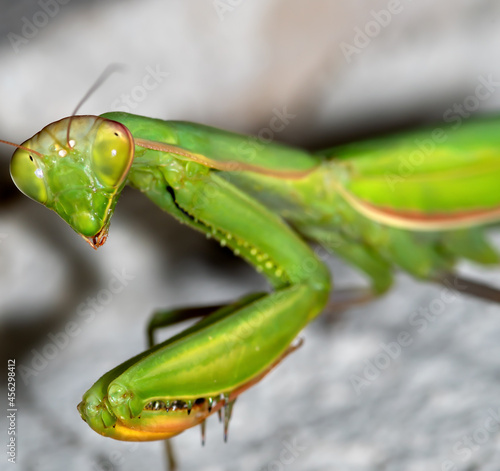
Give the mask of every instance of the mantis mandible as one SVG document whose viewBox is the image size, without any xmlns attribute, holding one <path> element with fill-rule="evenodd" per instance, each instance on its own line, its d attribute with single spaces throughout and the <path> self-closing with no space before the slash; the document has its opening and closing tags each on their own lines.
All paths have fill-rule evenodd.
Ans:
<svg viewBox="0 0 500 471">
<path fill-rule="evenodd" d="M 121 440 L 145 441 L 169 438 L 199 423 L 203 431 L 206 418 L 215 412 L 222 413 L 226 438 L 233 404 L 237 396 L 260 380 L 291 351 L 298 347 L 292 343 L 302 329 L 325 309 L 331 288 L 330 272 L 306 241 L 313 241 L 330 250 L 365 272 L 371 281 L 371 293 L 378 296 L 390 289 L 394 269 L 401 269 L 420 279 L 441 281 L 452 272 L 456 261 L 465 258 L 481 264 L 497 264 L 500 258 L 484 237 L 484 227 L 500 219 L 499 118 L 472 119 L 458 127 L 427 129 L 345 145 L 314 154 L 276 143 L 254 146 L 248 137 L 193 123 L 160 120 L 112 111 L 99 116 L 71 116 L 51 124 L 18 147 L 11 160 L 11 175 L 17 187 L 29 197 L 55 211 L 95 249 L 105 243 L 115 205 L 125 184 L 131 185 L 172 216 L 227 247 L 254 266 L 271 283 L 272 292 L 252 294 L 230 305 L 192 308 L 155 313 L 148 328 L 151 348 L 107 372 L 84 395 L 77 409 L 91 428 L 102 435 Z M 153 337 L 156 329 L 196 316 L 202 320 L 164 342 L 154 346 Z M 499 302 L 498 291 L 456 278 L 458 289 Z M 401 175 L 401 158 L 414 164 L 409 174 Z"/>
</svg>

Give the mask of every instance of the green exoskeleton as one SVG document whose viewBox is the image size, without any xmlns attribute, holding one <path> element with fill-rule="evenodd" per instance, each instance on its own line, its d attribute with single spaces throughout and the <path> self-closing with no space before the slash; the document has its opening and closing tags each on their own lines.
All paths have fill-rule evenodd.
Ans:
<svg viewBox="0 0 500 471">
<path fill-rule="evenodd" d="M 303 328 L 325 308 L 331 288 L 329 271 L 305 240 L 316 242 L 347 260 L 370 276 L 373 295 L 382 294 L 392 285 L 392 273 L 397 267 L 421 279 L 443 280 L 461 257 L 483 264 L 498 264 L 499 256 L 484 238 L 483 225 L 500 220 L 500 158 L 499 119 L 472 120 L 455 129 L 451 127 L 413 132 L 341 146 L 315 154 L 274 143 L 256 145 L 248 137 L 186 122 L 169 122 L 116 112 L 99 116 L 73 116 L 51 124 L 17 148 L 12 158 L 11 174 L 19 190 L 56 212 L 95 249 L 104 244 L 113 212 L 123 186 L 131 185 L 182 222 L 215 239 L 249 262 L 268 279 L 273 291 L 249 296 L 230 305 L 162 312 L 153 317 L 149 329 L 151 339 L 155 329 L 187 318 L 202 317 L 199 322 L 163 343 L 154 346 L 103 375 L 85 394 L 78 408 L 83 419 L 99 434 L 121 440 L 154 440 L 168 438 L 204 421 L 211 413 L 223 411 L 226 434 L 234 400 L 240 393 L 257 382 L 293 348 L 292 343 Z M 498 293 L 486 289 L 475 294 L 494 298 Z"/>
</svg>

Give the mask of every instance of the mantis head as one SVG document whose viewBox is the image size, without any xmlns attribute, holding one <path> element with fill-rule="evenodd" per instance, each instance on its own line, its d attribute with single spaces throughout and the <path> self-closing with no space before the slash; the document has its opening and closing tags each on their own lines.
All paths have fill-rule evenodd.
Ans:
<svg viewBox="0 0 500 471">
<path fill-rule="evenodd" d="M 95 116 L 72 116 L 50 124 L 20 146 L 13 154 L 10 169 L 12 179 L 19 190 L 32 199 L 55 211 L 60 216 L 95 249 L 104 244 L 107 237 L 110 220 L 118 197 L 123 187 L 134 156 L 134 140 L 128 129 L 120 123 Z"/>
</svg>

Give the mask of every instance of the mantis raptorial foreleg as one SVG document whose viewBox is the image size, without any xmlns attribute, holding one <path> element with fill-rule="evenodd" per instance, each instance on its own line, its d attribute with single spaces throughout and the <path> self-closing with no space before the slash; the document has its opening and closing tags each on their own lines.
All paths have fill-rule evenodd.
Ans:
<svg viewBox="0 0 500 471">
<path fill-rule="evenodd" d="M 265 293 L 256 293 L 247 296 L 230 305 L 223 305 L 201 306 L 190 308 L 175 309 L 155 312 L 149 322 L 147 331 L 148 341 L 148 347 L 151 348 L 156 344 L 154 340 L 154 335 L 157 330 L 171 326 L 177 323 L 196 318 L 205 318 L 210 315 L 218 313 L 223 314 L 225 310 L 236 308 L 241 308 L 265 295 Z M 168 471 L 175 471 L 177 468 L 177 462 L 175 457 L 174 448 L 171 439 L 165 439 L 164 444 L 167 467 Z M 205 420 L 201 424 L 201 436 L 202 444 L 205 445 Z"/>
<path fill-rule="evenodd" d="M 263 295 L 254 295 L 213 312 L 188 329 L 144 353 L 130 364 L 118 369 L 116 375 L 106 376 L 93 387 L 80 406 L 80 410 L 91 426 L 100 429 L 100 433 L 126 439 L 131 436 L 167 438 L 190 425 L 201 423 L 214 410 L 213 401 L 223 402 L 226 434 L 234 392 L 242 388 L 271 367 L 285 352 L 306 323 L 320 312 L 327 301 L 330 287 L 328 271 L 311 250 L 292 230 L 260 204 L 248 198 L 224 180 L 211 173 L 203 172 L 197 179 L 192 178 L 184 187 L 174 183 L 166 190 L 166 184 L 162 177 L 153 180 L 145 193 L 159 205 L 170 208 L 180 219 L 198 227 L 202 227 L 214 237 L 256 263 L 276 287 L 276 291 Z M 203 312 L 195 308 L 154 318 L 152 331 L 160 324 L 159 319 L 167 323 Z M 200 200 L 209 184 L 211 188 L 209 204 L 201 204 Z M 174 412 L 165 410 L 174 402 L 182 415 L 176 422 Z M 104 427 L 98 413 L 103 409 L 108 413 Z M 276 244 L 276 238 L 288 240 L 286 244 Z M 271 232 L 252 230 L 261 227 Z"/>
<path fill-rule="evenodd" d="M 155 332 L 160 329 L 168 327 L 187 320 L 199 318 L 207 316 L 223 307 L 222 305 L 213 305 L 215 306 L 210 306 L 176 309 L 161 311 L 156 311 L 152 316 L 148 324 L 147 330 L 148 348 L 150 348 L 157 344 L 155 341 Z"/>
<path fill-rule="evenodd" d="M 254 293 L 239 300 L 232 304 L 221 304 L 209 306 L 200 306 L 189 308 L 174 309 L 157 311 L 150 318 L 147 329 L 148 347 L 152 347 L 157 344 L 154 340 L 154 335 L 157 330 L 171 326 L 177 323 L 183 322 L 187 320 L 206 317 L 220 310 L 233 308 L 236 307 L 242 307 L 251 302 L 263 296 L 266 293 Z"/>
</svg>

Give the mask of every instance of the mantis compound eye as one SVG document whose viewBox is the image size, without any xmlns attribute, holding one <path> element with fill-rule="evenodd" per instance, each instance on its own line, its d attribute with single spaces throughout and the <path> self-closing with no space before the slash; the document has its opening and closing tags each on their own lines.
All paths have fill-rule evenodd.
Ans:
<svg viewBox="0 0 500 471">
<path fill-rule="evenodd" d="M 93 143 L 91 160 L 92 164 L 92 168 L 97 178 L 102 185 L 114 188 L 119 187 L 125 179 L 133 159 L 133 139 L 128 130 L 122 124 L 108 120 L 104 120 L 99 126 Z"/>
<path fill-rule="evenodd" d="M 31 153 L 24 149 L 19 148 L 13 154 L 10 166 L 10 171 L 12 179 L 19 190 L 27 196 L 43 205 L 47 202 L 48 196 L 43 169 L 38 158 L 35 153 Z"/>
</svg>

